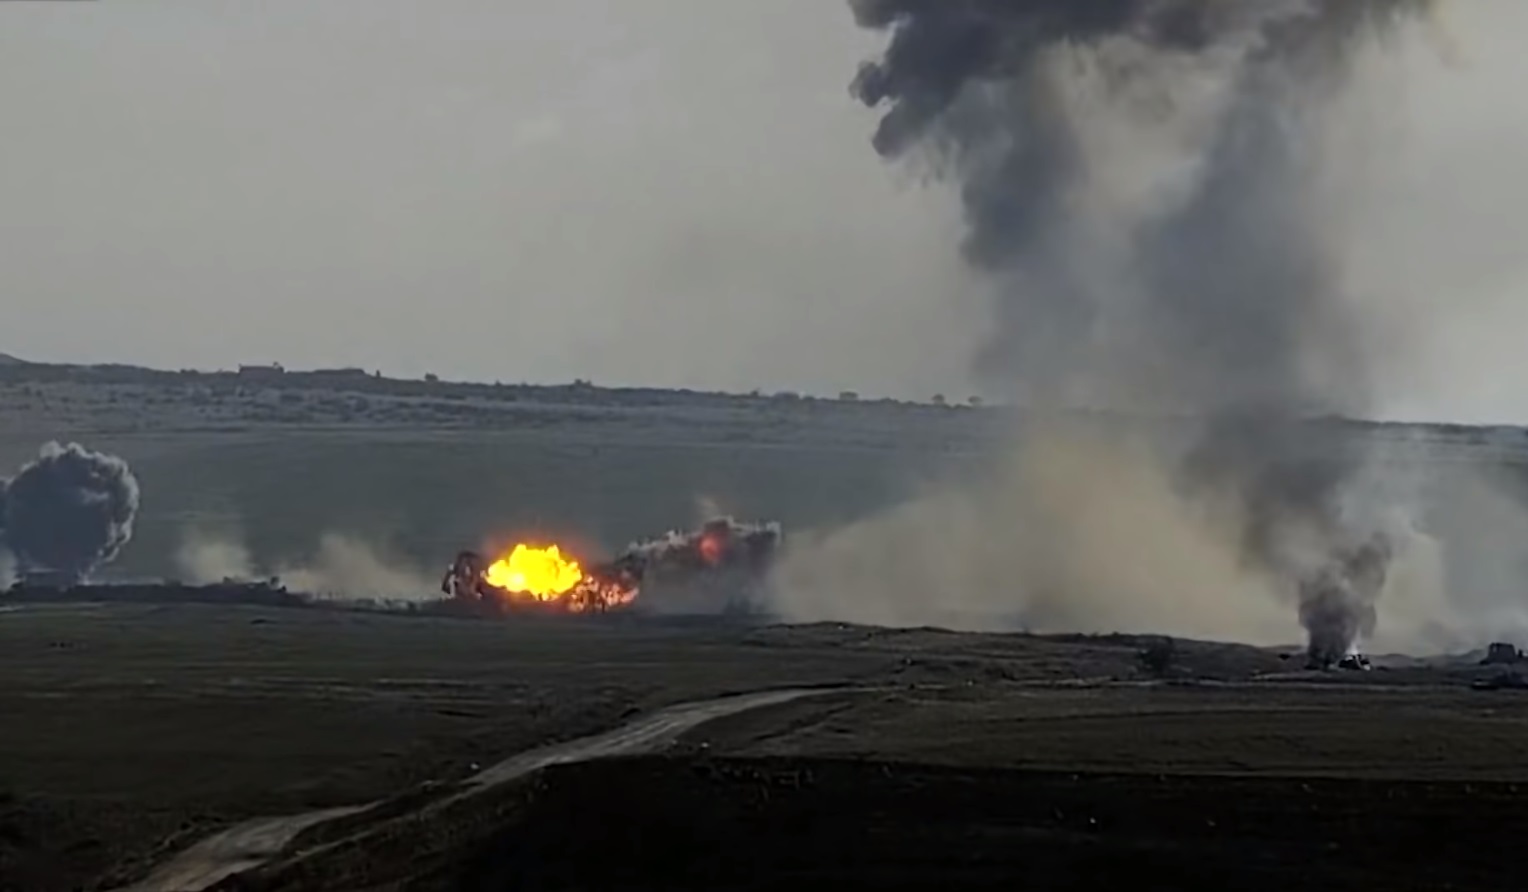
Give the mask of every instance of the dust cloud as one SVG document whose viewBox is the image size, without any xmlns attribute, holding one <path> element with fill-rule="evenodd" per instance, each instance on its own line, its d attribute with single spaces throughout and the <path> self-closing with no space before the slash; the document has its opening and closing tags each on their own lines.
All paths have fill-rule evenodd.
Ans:
<svg viewBox="0 0 1528 892">
<path fill-rule="evenodd" d="M 312 556 L 280 559 L 261 566 L 236 533 L 193 529 L 185 533 L 173 559 L 181 580 L 191 584 L 210 584 L 228 581 L 253 581 L 275 577 L 292 590 L 321 597 L 399 601 L 420 601 L 434 598 L 439 579 L 405 561 L 387 556 L 384 551 L 353 535 L 333 531 L 322 535 Z"/>
<path fill-rule="evenodd" d="M 1472 559 L 1454 551 L 1477 538 L 1487 503 L 1443 517 L 1423 504 L 1457 483 L 1428 480 L 1361 435 L 1318 419 L 1373 414 L 1396 350 L 1426 340 L 1376 288 L 1379 253 L 1357 209 L 1382 207 L 1387 179 L 1363 167 L 1387 122 L 1366 103 L 1397 89 L 1387 55 L 1407 39 L 1458 50 L 1429 3 L 1404 0 L 1054 3 L 863 0 L 851 4 L 859 24 L 888 34 L 886 53 L 863 67 L 852 89 L 883 116 L 871 144 L 884 159 L 921 165 L 935 181 L 956 184 L 967 212 L 963 256 L 992 286 L 990 338 L 972 362 L 979 375 L 1027 409 L 1013 452 L 976 487 L 949 487 L 843 529 L 794 538 L 775 581 L 777 602 L 788 617 L 1039 630 L 1143 630 L 1275 644 L 1305 633 L 1312 657 L 1330 661 L 1361 642 L 1411 649 L 1470 636 L 1501 624 L 1455 597 L 1472 589 L 1488 604 L 1512 603 L 1495 573 L 1508 572 L 1506 551 Z M 1172 423 L 1079 424 L 1059 420 L 1078 408 L 1143 413 Z M 1504 516 L 1528 518 L 1518 500 L 1494 504 Z"/>
<path fill-rule="evenodd" d="M 1034 631 L 1152 631 L 1271 644 L 1288 642 L 1299 632 L 1290 609 L 1280 606 L 1273 584 L 1237 561 L 1232 534 L 1209 507 L 1178 496 L 1155 445 L 1056 421 L 1048 425 L 975 486 L 941 488 L 887 512 L 837 530 L 793 535 L 773 579 L 774 604 L 785 616 L 898 625 L 932 625 L 969 629 L 1028 629 Z"/>
<path fill-rule="evenodd" d="M 259 578 L 250 552 L 236 533 L 215 533 L 198 528 L 193 528 L 184 533 L 173 557 L 173 564 L 180 580 L 193 585 L 213 584 L 229 580 L 238 581 L 252 581 Z"/>
</svg>

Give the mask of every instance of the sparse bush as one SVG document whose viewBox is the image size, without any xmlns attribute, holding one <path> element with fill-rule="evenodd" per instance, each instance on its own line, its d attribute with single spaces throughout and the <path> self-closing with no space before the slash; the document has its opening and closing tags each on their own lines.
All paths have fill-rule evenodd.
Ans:
<svg viewBox="0 0 1528 892">
<path fill-rule="evenodd" d="M 1138 658 L 1144 669 L 1154 675 L 1161 676 L 1166 674 L 1176 665 L 1177 655 L 1176 641 L 1170 637 L 1162 637 L 1153 640 L 1140 651 Z"/>
</svg>

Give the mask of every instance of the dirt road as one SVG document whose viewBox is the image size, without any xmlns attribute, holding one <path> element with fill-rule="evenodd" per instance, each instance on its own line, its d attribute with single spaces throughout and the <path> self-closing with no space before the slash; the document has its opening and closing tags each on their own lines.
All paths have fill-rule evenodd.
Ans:
<svg viewBox="0 0 1528 892">
<path fill-rule="evenodd" d="M 551 765 L 657 751 L 691 729 L 717 718 L 841 689 L 782 689 L 672 705 L 608 732 L 531 750 L 490 766 L 464 782 L 464 789 L 450 798 L 464 798 Z M 150 874 L 145 880 L 116 892 L 199 892 L 233 875 L 259 866 L 283 851 L 302 831 L 325 822 L 362 812 L 381 804 L 373 802 L 288 816 L 261 818 L 247 821 L 198 842 Z"/>
<path fill-rule="evenodd" d="M 126 888 L 123 892 L 178 892 L 204 889 L 229 876 L 259 866 L 267 858 L 279 852 L 303 830 L 324 822 L 364 811 L 377 803 L 315 811 L 299 815 L 253 819 L 213 835 L 193 845 L 138 884 Z"/>
</svg>

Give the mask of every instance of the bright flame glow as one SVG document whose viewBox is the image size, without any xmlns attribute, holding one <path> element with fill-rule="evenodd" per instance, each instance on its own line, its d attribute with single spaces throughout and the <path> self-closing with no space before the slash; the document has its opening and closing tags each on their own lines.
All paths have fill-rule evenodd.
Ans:
<svg viewBox="0 0 1528 892">
<path fill-rule="evenodd" d="M 527 594 L 543 601 L 551 601 L 573 590 L 585 577 L 578 562 L 564 557 L 556 545 L 540 548 L 530 547 L 522 543 L 516 545 L 509 555 L 494 562 L 484 573 L 485 581 L 497 588 L 516 594 Z"/>
</svg>

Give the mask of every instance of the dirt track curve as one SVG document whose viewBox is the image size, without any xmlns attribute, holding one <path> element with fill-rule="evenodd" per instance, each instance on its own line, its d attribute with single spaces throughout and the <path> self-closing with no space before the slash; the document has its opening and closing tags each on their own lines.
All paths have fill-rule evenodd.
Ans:
<svg viewBox="0 0 1528 892">
<path fill-rule="evenodd" d="M 709 721 L 749 710 L 843 689 L 819 688 L 775 690 L 672 705 L 605 733 L 527 751 L 492 765 L 463 782 L 464 789 L 451 798 L 463 798 L 551 765 L 650 752 L 672 743 L 678 736 Z M 115 892 L 200 892 L 229 877 L 257 867 L 283 851 L 302 831 L 328 821 L 363 812 L 382 804 L 373 802 L 359 805 L 321 810 L 290 816 L 258 818 L 237 825 L 198 842 L 149 874 L 144 880 Z"/>
</svg>

